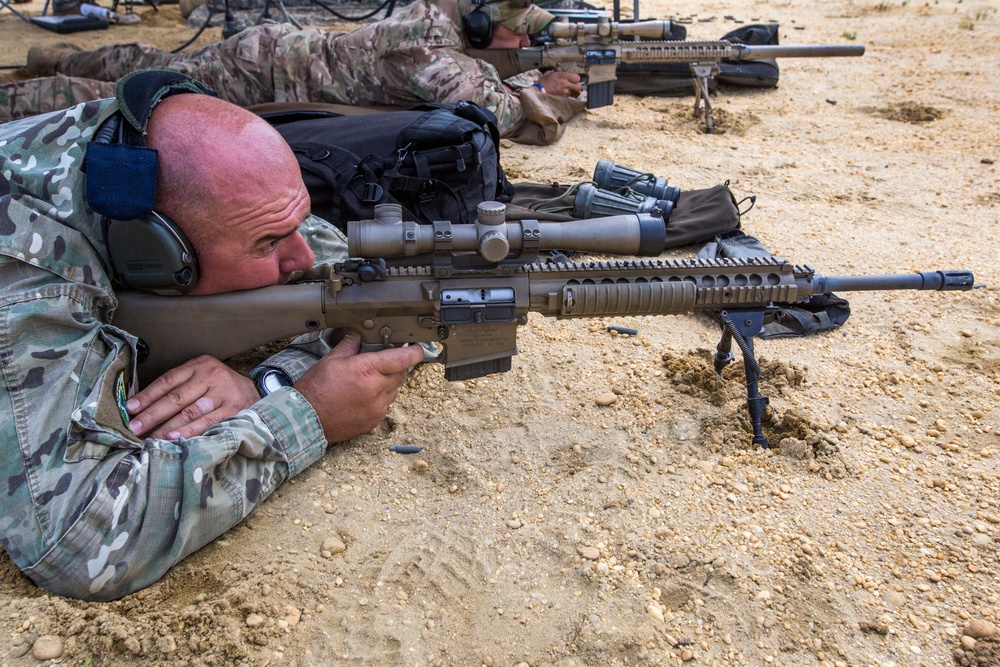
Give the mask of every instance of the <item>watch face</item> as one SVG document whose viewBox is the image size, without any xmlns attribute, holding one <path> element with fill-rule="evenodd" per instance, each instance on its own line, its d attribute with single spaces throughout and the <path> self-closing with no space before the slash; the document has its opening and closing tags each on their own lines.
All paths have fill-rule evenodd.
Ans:
<svg viewBox="0 0 1000 667">
<path fill-rule="evenodd" d="M 260 379 L 260 385 L 267 395 L 268 395 L 286 386 L 290 386 L 285 375 L 280 371 L 272 370 L 264 373 Z"/>
</svg>

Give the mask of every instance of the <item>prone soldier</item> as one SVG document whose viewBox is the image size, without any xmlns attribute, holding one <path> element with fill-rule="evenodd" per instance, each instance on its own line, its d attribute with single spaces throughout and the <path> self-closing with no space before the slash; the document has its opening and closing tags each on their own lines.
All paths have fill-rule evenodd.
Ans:
<svg viewBox="0 0 1000 667">
<path fill-rule="evenodd" d="M 396 15 L 347 33 L 295 28 L 287 24 L 267 24 L 251 27 L 225 40 L 186 54 L 165 52 L 140 44 L 113 45 L 87 52 L 68 44 L 32 47 L 28 54 L 28 73 L 40 78 L 0 86 L 0 121 L 36 114 L 112 95 L 112 82 L 133 71 L 150 68 L 170 69 L 194 77 L 216 90 L 223 99 L 244 107 L 268 103 L 326 103 L 367 106 L 409 106 L 426 102 L 453 103 L 470 99 L 495 113 L 502 136 L 526 144 L 551 144 L 561 136 L 566 122 L 586 107 L 577 97 L 581 91 L 580 76 L 567 72 L 527 72 L 503 81 L 494 66 L 464 53 L 469 47 L 503 49 L 528 45 L 530 36 L 544 29 L 555 17 L 525 0 L 507 0 L 479 5 L 469 0 L 418 0 Z"/>
</svg>

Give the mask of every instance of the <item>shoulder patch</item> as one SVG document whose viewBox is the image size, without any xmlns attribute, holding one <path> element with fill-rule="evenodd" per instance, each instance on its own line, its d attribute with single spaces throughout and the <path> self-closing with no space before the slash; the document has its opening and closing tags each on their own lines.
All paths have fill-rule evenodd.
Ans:
<svg viewBox="0 0 1000 667">
<path fill-rule="evenodd" d="M 114 392 L 115 398 L 123 424 L 127 427 L 130 420 L 128 412 L 126 408 L 127 396 L 126 384 L 124 370 L 118 372 L 114 387 Z"/>
</svg>

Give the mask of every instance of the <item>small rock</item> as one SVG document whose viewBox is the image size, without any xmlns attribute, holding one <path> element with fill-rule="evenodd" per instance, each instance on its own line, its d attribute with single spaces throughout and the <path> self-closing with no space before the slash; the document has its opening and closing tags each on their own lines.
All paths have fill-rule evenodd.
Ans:
<svg viewBox="0 0 1000 667">
<path fill-rule="evenodd" d="M 301 610 L 291 605 L 287 605 L 285 611 L 286 615 L 283 620 L 285 620 L 290 627 L 295 627 L 299 622 L 301 618 Z"/>
<path fill-rule="evenodd" d="M 58 658 L 62 656 L 64 651 L 64 645 L 61 637 L 53 635 L 42 635 L 37 638 L 32 647 L 32 655 L 37 660 L 50 660 Z"/>
<path fill-rule="evenodd" d="M 962 647 L 967 650 L 974 650 L 977 640 L 967 635 L 963 635 L 960 640 Z"/>
<path fill-rule="evenodd" d="M 876 634 L 884 636 L 889 635 L 889 627 L 886 623 L 879 621 L 861 621 L 859 624 L 859 628 L 862 632 L 870 634 Z"/>
<path fill-rule="evenodd" d="M 982 619 L 975 619 L 966 624 L 962 634 L 976 639 L 987 639 L 1000 635 L 1000 629 L 995 625 L 989 621 Z"/>
<path fill-rule="evenodd" d="M 139 640 L 136 636 L 133 635 L 126 638 L 123 644 L 126 651 L 131 654 L 137 656 L 142 653 L 142 646 Z"/>
<path fill-rule="evenodd" d="M 261 615 L 255 613 L 251 613 L 245 618 L 245 623 L 248 627 L 255 628 L 259 627 L 264 624 L 265 620 Z"/>
<path fill-rule="evenodd" d="M 595 397 L 595 404 L 602 406 L 608 406 L 613 404 L 618 400 L 618 396 L 613 392 L 605 392 Z"/>
<path fill-rule="evenodd" d="M 346 551 L 346 546 L 337 536 L 332 536 L 325 539 L 320 550 L 329 552 L 332 554 L 339 554 Z"/>
<path fill-rule="evenodd" d="M 507 527 L 513 529 L 518 529 L 523 526 L 520 521 L 515 519 L 511 519 L 506 521 Z"/>
<path fill-rule="evenodd" d="M 579 555 L 583 558 L 589 560 L 598 560 L 600 557 L 600 552 L 597 548 L 593 547 L 581 547 L 578 551 Z"/>
<path fill-rule="evenodd" d="M 425 460 L 421 459 L 416 459 L 412 464 L 412 469 L 417 472 L 424 472 L 428 470 L 429 466 Z"/>
<path fill-rule="evenodd" d="M 168 655 L 174 653 L 177 649 L 176 641 L 172 635 L 166 635 L 159 638 L 156 643 L 157 648 L 163 653 Z"/>
</svg>

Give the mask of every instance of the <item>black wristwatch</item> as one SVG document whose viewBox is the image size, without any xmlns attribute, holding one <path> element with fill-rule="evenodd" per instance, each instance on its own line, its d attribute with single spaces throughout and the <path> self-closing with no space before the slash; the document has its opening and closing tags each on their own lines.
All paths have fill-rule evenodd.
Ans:
<svg viewBox="0 0 1000 667">
<path fill-rule="evenodd" d="M 262 398 L 267 396 L 281 388 L 293 386 L 293 382 L 285 372 L 277 368 L 265 366 L 259 366 L 252 371 L 250 376 L 253 381 L 258 392 Z"/>
</svg>

